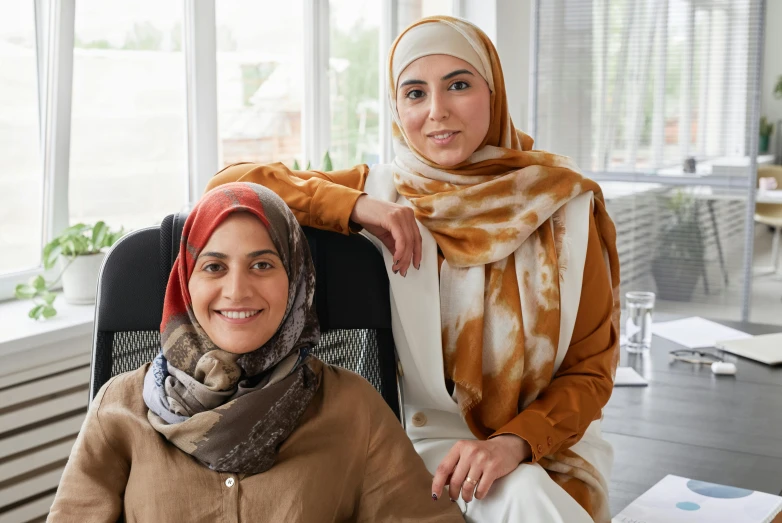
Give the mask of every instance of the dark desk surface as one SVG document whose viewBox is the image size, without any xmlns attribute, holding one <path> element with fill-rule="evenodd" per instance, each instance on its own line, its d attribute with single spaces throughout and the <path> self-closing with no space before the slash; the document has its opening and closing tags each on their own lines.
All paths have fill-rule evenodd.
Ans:
<svg viewBox="0 0 782 523">
<path fill-rule="evenodd" d="M 614 445 L 615 461 L 610 487 L 612 516 L 616 514 L 667 474 L 671 474 L 782 495 L 782 366 L 773 367 L 722 352 L 723 359 L 737 364 L 736 376 L 715 376 L 708 365 L 696 365 L 670 360 L 668 352 L 682 347 L 667 340 L 655 337 L 650 351 L 642 355 L 628 354 L 622 349 L 620 366 L 631 366 L 649 381 L 648 387 L 617 387 L 604 411 L 603 430 L 606 439 Z M 720 321 L 724 324 L 755 335 L 782 331 L 782 326 Z M 668 319 L 655 317 L 656 322 Z"/>
</svg>

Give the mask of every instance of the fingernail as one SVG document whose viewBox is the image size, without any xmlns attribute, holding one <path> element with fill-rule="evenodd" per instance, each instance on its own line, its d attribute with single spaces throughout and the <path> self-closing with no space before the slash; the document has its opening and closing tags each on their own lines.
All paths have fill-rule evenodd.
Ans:
<svg viewBox="0 0 782 523">
<path fill-rule="evenodd" d="M 433 492 L 432 497 L 433 501 L 437 501 L 438 500 L 438 496 L 434 493 Z"/>
<path fill-rule="evenodd" d="M 399 264 L 400 260 L 394 260 L 394 265 L 395 265 Z"/>
<path fill-rule="evenodd" d="M 416 270 L 420 270 L 420 262 L 419 264 L 415 266 Z"/>
<path fill-rule="evenodd" d="M 393 270 L 394 275 L 395 274 L 398 274 L 399 273 L 399 269 L 397 269 Z"/>
<path fill-rule="evenodd" d="M 450 501 L 454 503 L 456 502 L 456 500 L 451 498 Z"/>
</svg>

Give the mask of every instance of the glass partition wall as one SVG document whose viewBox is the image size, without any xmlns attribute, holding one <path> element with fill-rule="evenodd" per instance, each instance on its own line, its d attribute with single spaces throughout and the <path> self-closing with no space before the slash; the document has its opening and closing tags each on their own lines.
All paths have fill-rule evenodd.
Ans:
<svg viewBox="0 0 782 523">
<path fill-rule="evenodd" d="M 754 224 L 755 199 L 763 200 L 765 194 L 756 193 L 755 166 L 773 163 L 775 157 L 759 147 L 759 82 L 763 36 L 763 1 L 743 0 L 705 2 L 693 0 L 555 0 L 535 3 L 533 53 L 537 74 L 533 80 L 531 130 L 538 147 L 573 157 L 587 174 L 601 183 L 610 213 L 616 220 L 623 292 L 648 289 L 658 294 L 657 310 L 730 319 L 782 322 L 782 284 L 769 277 L 763 293 L 754 293 L 757 306 L 751 315 L 754 246 L 768 250 L 770 231 Z"/>
</svg>

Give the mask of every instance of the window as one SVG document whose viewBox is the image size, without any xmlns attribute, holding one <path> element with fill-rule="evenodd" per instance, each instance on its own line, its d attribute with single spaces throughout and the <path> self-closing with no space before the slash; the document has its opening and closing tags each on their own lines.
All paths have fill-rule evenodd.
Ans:
<svg viewBox="0 0 782 523">
<path fill-rule="evenodd" d="M 380 2 L 367 2 L 357 3 L 350 0 L 330 0 L 330 45 L 329 78 L 330 106 L 331 115 L 329 152 L 335 169 L 346 168 L 363 163 L 373 164 L 378 162 L 380 145 L 379 128 L 379 104 L 387 101 L 379 101 L 379 47 Z"/>
<path fill-rule="evenodd" d="M 166 214 L 177 211 L 187 202 L 186 105 L 185 65 L 182 34 L 183 13 L 181 2 L 80 0 L 76 3 L 70 171 L 69 176 L 69 206 L 71 223 L 103 220 L 113 227 L 138 228 L 159 222 Z"/>
<path fill-rule="evenodd" d="M 43 182 L 40 145 L 39 108 L 34 3 L 14 0 L 0 0 L 0 154 L 4 158 L 0 171 L 0 275 L 36 268 L 39 264 L 42 241 L 43 209 Z"/>
<path fill-rule="evenodd" d="M 218 115 L 222 165 L 243 161 L 264 163 L 283 162 L 290 166 L 294 160 L 301 157 L 303 79 L 303 23 L 302 2 L 281 3 L 270 0 L 222 0 L 216 2 Z"/>
</svg>

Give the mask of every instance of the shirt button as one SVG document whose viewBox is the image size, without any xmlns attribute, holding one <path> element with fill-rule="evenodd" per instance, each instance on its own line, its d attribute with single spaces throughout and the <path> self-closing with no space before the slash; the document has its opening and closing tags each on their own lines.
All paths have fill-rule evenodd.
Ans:
<svg viewBox="0 0 782 523">
<path fill-rule="evenodd" d="M 233 477 L 230 477 L 226 479 L 225 484 L 228 488 L 230 488 L 234 485 L 235 481 Z"/>
<path fill-rule="evenodd" d="M 552 438 L 550 436 L 547 438 L 547 442 L 548 446 L 552 446 Z"/>
<path fill-rule="evenodd" d="M 537 446 L 537 450 L 539 454 L 541 454 L 543 453 L 543 449 L 542 445 L 538 444 Z"/>
<path fill-rule="evenodd" d="M 323 220 L 319 217 L 315 219 L 315 223 L 322 226 L 324 224 Z"/>
<path fill-rule="evenodd" d="M 427 422 L 427 418 L 425 414 L 422 412 L 418 412 L 413 415 L 412 420 L 413 425 L 417 427 L 421 427 L 425 426 Z"/>
<path fill-rule="evenodd" d="M 344 231 L 343 230 L 342 226 L 338 224 L 335 227 L 335 231 L 340 232 Z"/>
</svg>

